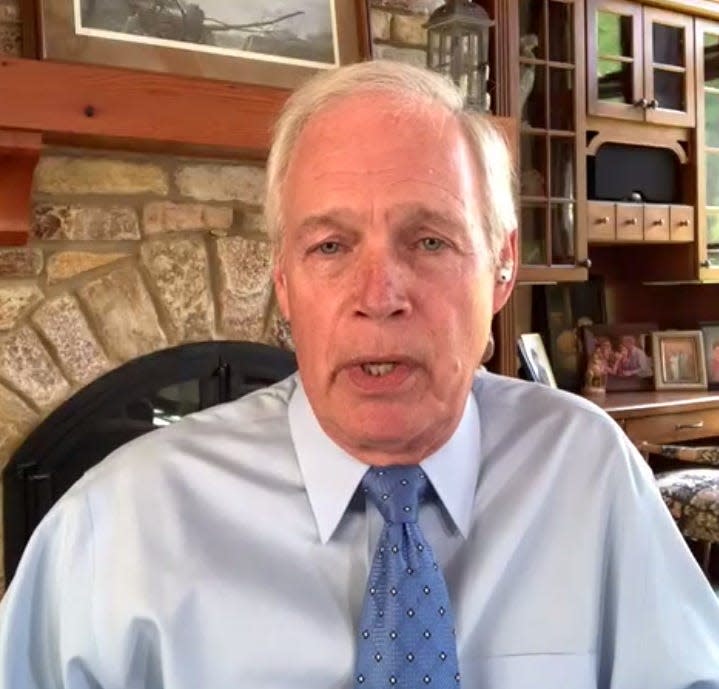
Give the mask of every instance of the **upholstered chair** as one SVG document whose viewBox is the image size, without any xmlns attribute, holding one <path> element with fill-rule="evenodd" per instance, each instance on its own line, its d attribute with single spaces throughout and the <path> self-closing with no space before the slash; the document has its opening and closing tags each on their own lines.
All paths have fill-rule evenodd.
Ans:
<svg viewBox="0 0 719 689">
<path fill-rule="evenodd" d="M 703 570 L 708 574 L 712 544 L 719 543 L 719 446 L 691 447 L 687 446 L 655 444 L 644 442 L 640 449 L 647 458 L 651 454 L 693 465 L 691 468 L 672 470 L 656 474 L 656 480 L 663 498 L 684 537 L 691 540 L 703 542 Z"/>
</svg>

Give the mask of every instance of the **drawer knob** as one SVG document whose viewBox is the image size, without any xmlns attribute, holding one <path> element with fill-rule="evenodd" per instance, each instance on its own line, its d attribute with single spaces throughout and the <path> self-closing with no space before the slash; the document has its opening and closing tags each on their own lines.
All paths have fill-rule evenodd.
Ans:
<svg viewBox="0 0 719 689">
<path fill-rule="evenodd" d="M 663 226 L 665 222 L 663 218 L 658 218 L 654 220 L 652 224 L 656 226 Z"/>
<path fill-rule="evenodd" d="M 701 429 L 705 426 L 703 420 L 701 420 L 693 423 L 675 424 L 675 430 Z"/>
<path fill-rule="evenodd" d="M 607 216 L 603 216 L 596 219 L 596 224 L 600 224 L 600 225 L 609 223 L 609 217 Z"/>
<path fill-rule="evenodd" d="M 678 224 L 681 227 L 688 227 L 690 223 L 689 224 L 689 220 L 685 219 L 681 220 L 680 220 Z"/>
<path fill-rule="evenodd" d="M 625 222 L 625 224 L 630 225 L 637 225 L 638 223 L 638 219 L 635 217 L 631 217 L 633 218 L 628 218 Z"/>
</svg>

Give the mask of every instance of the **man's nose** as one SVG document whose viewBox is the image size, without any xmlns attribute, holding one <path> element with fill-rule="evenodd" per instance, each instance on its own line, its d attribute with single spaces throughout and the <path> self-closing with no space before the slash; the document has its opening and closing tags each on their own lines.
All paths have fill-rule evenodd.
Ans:
<svg viewBox="0 0 719 689">
<path fill-rule="evenodd" d="M 356 276 L 356 297 L 355 312 L 357 316 L 381 319 L 395 318 L 408 314 L 410 310 L 410 304 L 408 294 L 408 281 L 407 268 L 388 251 L 383 250 L 361 257 Z"/>
</svg>

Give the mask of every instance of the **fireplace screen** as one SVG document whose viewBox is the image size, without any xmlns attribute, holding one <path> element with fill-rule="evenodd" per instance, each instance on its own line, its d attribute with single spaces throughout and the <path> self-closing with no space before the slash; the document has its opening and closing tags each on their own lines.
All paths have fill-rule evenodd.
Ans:
<svg viewBox="0 0 719 689">
<path fill-rule="evenodd" d="M 272 384 L 291 374 L 296 368 L 294 354 L 262 344 L 239 342 L 204 342 L 184 345 L 150 354 L 132 361 L 98 379 L 64 403 L 36 428 L 14 455 L 3 473 L 6 582 L 12 578 L 27 541 L 38 523 L 58 498 L 86 471 L 124 443 L 193 412 L 224 402 L 236 399 L 252 391 Z"/>
</svg>

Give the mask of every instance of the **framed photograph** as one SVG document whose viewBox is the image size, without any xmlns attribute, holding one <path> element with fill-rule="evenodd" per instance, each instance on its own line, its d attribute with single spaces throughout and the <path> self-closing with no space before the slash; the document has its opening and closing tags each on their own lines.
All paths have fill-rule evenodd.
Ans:
<svg viewBox="0 0 719 689">
<path fill-rule="evenodd" d="M 658 328 L 655 323 L 588 325 L 582 328 L 586 364 L 585 375 L 585 388 L 597 389 L 596 381 L 603 381 L 606 392 L 652 390 L 654 382 L 654 371 L 652 359 L 649 353 L 650 333 Z"/>
<path fill-rule="evenodd" d="M 518 341 L 518 346 L 523 365 L 532 380 L 548 386 L 556 388 L 557 384 L 553 373 L 551 364 L 548 357 L 540 334 L 536 333 L 521 334 Z"/>
<path fill-rule="evenodd" d="M 559 387 L 564 389 L 576 391 L 581 388 L 584 370 L 584 360 L 581 333 L 582 326 L 606 323 L 606 315 L 604 283 L 601 277 L 591 276 L 587 282 L 537 286 L 533 287 L 532 328 L 542 333 L 546 342 L 550 361 Z"/>
<path fill-rule="evenodd" d="M 287 88 L 294 88 L 316 71 L 359 61 L 369 55 L 368 10 L 365 0 L 285 0 L 281 2 L 257 0 L 37 0 L 37 16 L 32 18 L 39 34 L 38 58 L 106 65 Z"/>
<path fill-rule="evenodd" d="M 655 370 L 655 386 L 657 390 L 672 389 L 707 389 L 707 375 L 705 363 L 704 341 L 701 330 L 692 331 L 670 330 L 652 333 L 652 349 L 656 363 Z"/>
<path fill-rule="evenodd" d="M 700 322 L 699 325 L 702 333 L 704 346 L 707 377 L 707 380 L 709 389 L 719 389 L 719 322 Z"/>
</svg>

